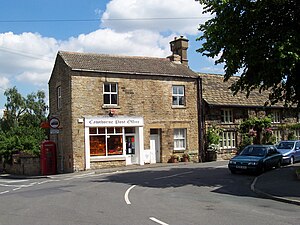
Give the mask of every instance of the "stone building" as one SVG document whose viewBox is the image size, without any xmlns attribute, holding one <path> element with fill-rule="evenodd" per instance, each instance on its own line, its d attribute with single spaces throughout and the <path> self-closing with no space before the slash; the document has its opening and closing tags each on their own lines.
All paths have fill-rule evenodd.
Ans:
<svg viewBox="0 0 300 225">
<path fill-rule="evenodd" d="M 188 68 L 187 54 L 188 40 L 180 36 L 170 43 L 173 54 L 167 58 L 121 56 L 85 53 L 65 52 L 58 52 L 54 67 L 49 82 L 49 102 L 50 110 L 49 117 L 54 119 L 55 123 L 49 138 L 57 143 L 57 166 L 58 172 L 72 172 L 78 170 L 83 170 L 123 165 L 168 162 L 172 154 L 178 154 L 189 153 L 194 161 L 198 161 L 200 145 L 199 132 L 199 101 L 200 76 Z"/>
<path fill-rule="evenodd" d="M 300 139 L 300 116 L 299 112 L 287 109 L 281 104 L 277 104 L 272 106 L 265 106 L 265 104 L 268 100 L 268 93 L 264 92 L 261 93 L 257 90 L 253 90 L 247 99 L 245 93 L 238 93 L 235 97 L 229 88 L 240 77 L 232 77 L 226 82 L 224 82 L 224 75 L 208 74 L 200 74 L 202 82 L 202 102 L 204 133 L 208 130 L 208 128 L 213 126 L 221 130 L 218 154 L 218 158 L 229 158 L 234 154 L 235 154 L 241 142 L 241 135 L 238 130 L 240 123 L 246 119 L 253 117 L 261 118 L 270 115 L 272 118 L 272 132 L 277 142 L 288 138 L 289 133 L 294 133 L 295 138 Z M 289 127 L 294 127 L 294 129 L 289 129 Z"/>
</svg>

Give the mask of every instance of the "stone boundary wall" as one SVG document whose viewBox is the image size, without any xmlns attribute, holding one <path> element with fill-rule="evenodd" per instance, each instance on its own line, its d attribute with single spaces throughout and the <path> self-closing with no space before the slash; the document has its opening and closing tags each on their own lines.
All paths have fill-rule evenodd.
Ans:
<svg viewBox="0 0 300 225">
<path fill-rule="evenodd" d="M 11 174 L 18 175 L 36 176 L 41 174 L 40 167 L 40 157 L 36 156 L 27 155 L 23 155 L 15 154 L 17 155 L 13 155 L 13 160 L 12 164 L 5 164 L 5 168 L 3 168 L 3 163 L 1 163 L 1 171 L 5 170 L 4 172 Z"/>
</svg>

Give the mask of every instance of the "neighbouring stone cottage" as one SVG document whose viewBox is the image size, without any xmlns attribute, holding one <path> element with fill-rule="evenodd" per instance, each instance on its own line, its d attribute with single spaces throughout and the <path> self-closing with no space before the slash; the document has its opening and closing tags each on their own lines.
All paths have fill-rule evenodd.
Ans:
<svg viewBox="0 0 300 225">
<path fill-rule="evenodd" d="M 168 162 L 172 154 L 178 154 L 189 153 L 193 161 L 199 161 L 200 137 L 200 117 L 198 108 L 201 101 L 199 96 L 200 82 L 199 75 L 188 68 L 187 52 L 188 40 L 183 37 L 179 37 L 170 42 L 173 55 L 167 58 L 141 57 L 107 55 L 90 53 L 58 52 L 54 67 L 49 82 L 49 91 L 50 119 L 56 123 L 52 125 L 50 139 L 57 144 L 57 172 L 67 172 L 123 165 Z"/>
<path fill-rule="evenodd" d="M 289 133 L 294 133 L 295 138 L 300 139 L 300 130 L 298 125 L 300 122 L 300 112 L 285 108 L 282 104 L 278 104 L 271 106 L 265 106 L 265 104 L 268 100 L 268 93 L 266 92 L 259 93 L 259 90 L 253 90 L 247 99 L 245 93 L 238 93 L 235 97 L 229 88 L 233 82 L 237 81 L 240 77 L 232 77 L 226 82 L 224 82 L 224 75 L 208 74 L 200 74 L 202 82 L 202 106 L 203 114 L 204 132 L 207 132 L 208 128 L 214 126 L 222 131 L 220 134 L 220 140 L 218 154 L 219 158 L 227 159 L 235 155 L 241 141 L 241 135 L 237 129 L 242 121 L 251 117 L 256 117 L 260 118 L 268 115 L 272 116 L 272 131 L 277 143 L 278 142 L 288 138 Z M 291 129 L 293 127 L 296 129 Z"/>
</svg>

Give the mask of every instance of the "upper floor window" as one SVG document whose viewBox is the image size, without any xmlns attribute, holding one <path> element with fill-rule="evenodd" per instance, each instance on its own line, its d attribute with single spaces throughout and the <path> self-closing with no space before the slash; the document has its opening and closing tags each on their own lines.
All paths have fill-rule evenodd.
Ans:
<svg viewBox="0 0 300 225">
<path fill-rule="evenodd" d="M 185 99 L 184 86 L 173 86 L 172 89 L 172 105 L 175 106 L 184 106 L 185 104 Z"/>
<path fill-rule="evenodd" d="M 61 86 L 58 86 L 57 89 L 57 108 L 60 109 L 62 108 L 61 97 L 62 97 L 61 94 Z"/>
<path fill-rule="evenodd" d="M 118 94 L 118 90 L 117 83 L 104 83 L 104 90 L 103 94 L 104 98 L 104 104 L 107 105 L 117 105 Z"/>
<path fill-rule="evenodd" d="M 225 109 L 221 110 L 221 122 L 224 123 L 233 123 L 233 114 L 232 110 L 228 109 Z"/>
<path fill-rule="evenodd" d="M 174 150 L 185 150 L 186 148 L 186 129 L 174 129 Z"/>
<path fill-rule="evenodd" d="M 281 121 L 281 113 L 279 111 L 275 111 L 271 114 L 273 114 L 272 121 L 274 123 L 280 123 Z"/>
</svg>

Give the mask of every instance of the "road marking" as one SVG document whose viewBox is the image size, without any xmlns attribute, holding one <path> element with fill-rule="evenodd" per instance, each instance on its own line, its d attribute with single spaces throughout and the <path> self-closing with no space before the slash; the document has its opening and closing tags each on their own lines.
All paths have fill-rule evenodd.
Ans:
<svg viewBox="0 0 300 225">
<path fill-rule="evenodd" d="M 170 225 L 157 219 L 153 217 L 150 217 L 149 219 L 159 224 L 164 225 Z"/>
<path fill-rule="evenodd" d="M 255 177 L 255 178 L 251 185 L 251 190 L 254 191 L 255 191 L 255 185 L 258 177 Z"/>
<path fill-rule="evenodd" d="M 185 172 L 172 175 L 162 177 L 154 178 L 156 180 L 168 178 L 174 177 L 186 174 L 193 173 L 193 171 L 187 171 L 189 172 Z"/>
<path fill-rule="evenodd" d="M 0 182 L 5 183 L 19 183 L 29 181 L 27 180 L 0 180 Z"/>
<path fill-rule="evenodd" d="M 131 204 L 131 203 L 128 196 L 129 196 L 129 193 L 131 190 L 132 189 L 137 185 L 132 185 L 130 188 L 129 187 L 125 193 L 124 197 L 126 204 L 129 204 L 127 205 Z"/>
</svg>

